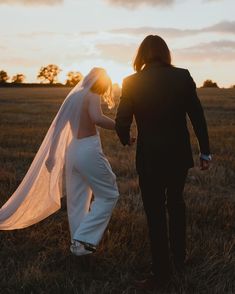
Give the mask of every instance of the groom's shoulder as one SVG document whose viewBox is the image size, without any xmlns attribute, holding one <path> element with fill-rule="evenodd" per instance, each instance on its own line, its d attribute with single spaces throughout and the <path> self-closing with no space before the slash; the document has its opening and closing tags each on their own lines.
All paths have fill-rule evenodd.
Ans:
<svg viewBox="0 0 235 294">
<path fill-rule="evenodd" d="M 124 84 L 125 82 L 125 84 L 133 81 L 136 80 L 136 79 L 139 75 L 139 73 L 134 73 L 128 76 L 124 77 L 123 82 Z"/>
<path fill-rule="evenodd" d="M 134 73 L 128 76 L 124 77 L 123 82 L 125 84 L 129 84 L 135 82 L 137 82 L 142 79 L 140 78 L 142 77 L 149 74 L 147 71 L 139 71 L 141 72 Z M 171 67 L 165 67 L 167 70 L 175 72 L 173 73 L 180 76 L 188 77 L 190 74 L 188 69 L 174 66 L 169 66 Z"/>
<path fill-rule="evenodd" d="M 183 74 L 187 74 L 188 75 L 189 74 L 189 70 L 185 68 L 177 67 L 173 66 L 170 68 L 178 73 Z"/>
<path fill-rule="evenodd" d="M 187 81 L 188 81 L 190 77 L 190 73 L 188 69 L 179 67 L 172 66 L 171 68 L 171 72 L 170 76 L 174 77 L 173 78 L 178 80 L 179 79 L 186 82 Z"/>
</svg>

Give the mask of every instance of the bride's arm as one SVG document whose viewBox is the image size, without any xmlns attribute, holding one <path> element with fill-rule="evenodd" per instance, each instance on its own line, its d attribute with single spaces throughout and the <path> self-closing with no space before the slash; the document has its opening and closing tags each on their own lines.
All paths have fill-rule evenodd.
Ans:
<svg viewBox="0 0 235 294">
<path fill-rule="evenodd" d="M 115 121 L 104 115 L 101 108 L 101 99 L 99 95 L 92 95 L 89 100 L 88 105 L 88 112 L 91 119 L 93 123 L 105 129 L 114 130 L 115 128 Z"/>
</svg>

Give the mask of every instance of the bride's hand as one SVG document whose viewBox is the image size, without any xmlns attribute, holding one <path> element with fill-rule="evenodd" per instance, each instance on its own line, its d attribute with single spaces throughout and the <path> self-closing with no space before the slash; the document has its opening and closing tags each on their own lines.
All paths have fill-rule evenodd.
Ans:
<svg viewBox="0 0 235 294">
<path fill-rule="evenodd" d="M 51 172 L 55 164 L 55 160 L 54 157 L 48 157 L 45 163 L 46 167 L 49 173 L 50 172 Z"/>
</svg>

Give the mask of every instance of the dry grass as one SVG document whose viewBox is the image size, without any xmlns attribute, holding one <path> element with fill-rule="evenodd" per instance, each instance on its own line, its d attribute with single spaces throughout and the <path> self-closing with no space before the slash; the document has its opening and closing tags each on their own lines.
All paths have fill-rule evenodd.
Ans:
<svg viewBox="0 0 235 294">
<path fill-rule="evenodd" d="M 117 176 L 121 194 L 120 200 L 114 212 L 109 227 L 104 236 L 97 253 L 92 256 L 77 258 L 69 253 L 69 235 L 65 202 L 60 211 L 42 222 L 27 229 L 15 231 L 1 231 L 0 236 L 1 249 L 0 254 L 1 267 L 0 272 L 0 281 L 1 293 L 70 293 L 101 294 L 108 293 L 119 294 L 140 293 L 133 286 L 133 281 L 137 278 L 142 278 L 148 270 L 150 258 L 146 223 L 142 207 L 134 165 L 135 150 L 122 147 L 114 133 L 106 131 L 101 132 L 104 150 L 108 157 Z M 173 283 L 159 293 L 211 293 L 216 294 L 235 293 L 235 270 L 234 227 L 235 205 L 235 90 L 200 89 L 199 93 L 207 116 L 214 160 L 212 168 L 209 172 L 203 173 L 196 168 L 190 171 L 185 190 L 185 197 L 188 209 L 188 253 L 192 263 L 184 277 L 175 274 Z M 68 88 L 22 89 L 1 88 L 0 93 L 0 161 L 0 204 L 2 205 L 14 191 L 24 175 L 49 125 L 59 106 L 69 89 Z M 191 137 L 195 153 L 198 152 L 195 138 Z"/>
</svg>

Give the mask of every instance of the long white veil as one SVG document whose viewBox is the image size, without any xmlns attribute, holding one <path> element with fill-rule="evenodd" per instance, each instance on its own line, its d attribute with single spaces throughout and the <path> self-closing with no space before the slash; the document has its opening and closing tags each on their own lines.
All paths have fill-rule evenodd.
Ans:
<svg viewBox="0 0 235 294">
<path fill-rule="evenodd" d="M 61 202 L 63 182 L 63 171 L 65 164 L 66 154 L 66 150 L 72 138 L 76 136 L 78 131 L 80 115 L 83 99 L 100 75 L 103 69 L 99 68 L 93 68 L 87 76 L 75 86 L 67 96 L 60 108 L 49 129 L 30 167 L 22 181 L 16 190 L 0 210 L 0 230 L 8 230 L 24 228 L 36 223 L 44 219 L 58 210 L 61 206 Z M 52 170 L 48 169 L 45 164 L 49 154 L 53 154 L 54 162 Z"/>
</svg>

